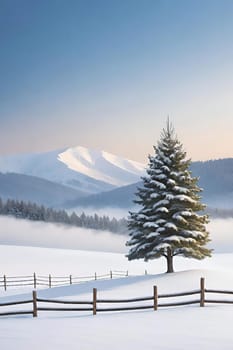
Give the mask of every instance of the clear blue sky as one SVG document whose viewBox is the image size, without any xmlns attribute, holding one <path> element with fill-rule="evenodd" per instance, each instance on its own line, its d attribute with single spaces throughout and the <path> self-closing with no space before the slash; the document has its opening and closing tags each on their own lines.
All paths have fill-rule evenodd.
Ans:
<svg viewBox="0 0 233 350">
<path fill-rule="evenodd" d="M 152 152 L 152 146 L 157 140 L 169 114 L 178 134 L 188 153 L 194 160 L 233 156 L 233 0 L 225 0 L 47 0 L 0 0 L 0 154 L 41 151 L 77 145 L 106 150 L 136 160 L 145 161 L 148 154 Z"/>
</svg>

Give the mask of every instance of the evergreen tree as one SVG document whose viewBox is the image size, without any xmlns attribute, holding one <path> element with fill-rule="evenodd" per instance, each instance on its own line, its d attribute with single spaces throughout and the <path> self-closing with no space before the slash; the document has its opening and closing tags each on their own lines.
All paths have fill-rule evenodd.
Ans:
<svg viewBox="0 0 233 350">
<path fill-rule="evenodd" d="M 173 127 L 168 120 L 166 127 L 162 132 L 157 146 L 154 146 L 155 156 L 149 156 L 149 162 L 147 170 L 147 175 L 143 179 L 143 185 L 136 194 L 137 198 L 134 203 L 139 204 L 141 208 L 136 212 L 130 212 L 128 223 L 130 231 L 130 239 L 126 244 L 131 247 L 127 256 L 129 260 L 143 258 L 145 261 L 161 257 L 165 257 L 167 262 L 167 272 L 173 272 L 173 257 L 177 255 L 190 258 L 201 259 L 211 255 L 211 251 L 204 246 L 209 240 L 205 225 L 208 221 L 208 217 L 200 213 L 205 207 L 200 201 L 199 193 L 202 190 L 197 186 L 198 179 L 192 177 L 189 168 L 191 161 L 190 159 L 186 160 L 186 153 L 176 135 Z"/>
</svg>

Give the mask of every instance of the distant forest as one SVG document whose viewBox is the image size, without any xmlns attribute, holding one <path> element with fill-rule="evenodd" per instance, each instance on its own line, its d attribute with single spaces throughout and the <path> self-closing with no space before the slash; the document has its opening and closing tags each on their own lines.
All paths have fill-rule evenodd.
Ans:
<svg viewBox="0 0 233 350">
<path fill-rule="evenodd" d="M 104 230 L 119 234 L 128 234 L 127 221 L 125 218 L 118 219 L 114 218 L 110 218 L 106 215 L 100 216 L 96 214 L 92 215 L 88 215 L 84 213 L 78 215 L 74 212 L 69 214 L 64 210 L 56 210 L 51 208 L 47 208 L 42 205 L 39 205 L 34 203 L 21 201 L 10 199 L 3 201 L 0 197 L 0 215 L 11 216 L 17 218 L 26 219 L 34 221 L 38 221 L 61 224 L 93 229 L 98 230 Z M 227 209 L 207 208 L 206 211 L 210 218 L 233 218 L 233 209 Z"/>
<path fill-rule="evenodd" d="M 104 230 L 120 234 L 127 234 L 127 220 L 123 218 L 122 219 L 110 218 L 106 215 L 100 216 L 96 214 L 92 215 L 87 215 L 84 213 L 78 215 L 74 212 L 70 215 L 64 210 L 56 210 L 35 204 L 35 203 L 20 201 L 9 199 L 4 202 L 0 197 L 0 215 L 12 216 L 12 217 L 31 220 L 34 221 L 39 221 L 53 223 L 57 223 L 79 227 L 88 228 L 98 230 Z"/>
</svg>

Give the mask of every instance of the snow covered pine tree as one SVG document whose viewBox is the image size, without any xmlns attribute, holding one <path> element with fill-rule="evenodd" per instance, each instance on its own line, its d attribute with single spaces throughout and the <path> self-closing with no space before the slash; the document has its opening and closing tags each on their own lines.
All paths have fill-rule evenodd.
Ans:
<svg viewBox="0 0 233 350">
<path fill-rule="evenodd" d="M 211 255 L 211 250 L 204 247 L 209 240 L 205 225 L 208 221 L 208 216 L 199 214 L 205 207 L 200 201 L 199 193 L 201 190 L 197 184 L 198 179 L 192 177 L 189 168 L 191 160 L 186 160 L 186 152 L 184 152 L 182 144 L 178 140 L 173 127 L 168 119 L 166 127 L 162 132 L 157 147 L 154 145 L 155 155 L 149 157 L 149 162 L 147 170 L 147 176 L 143 177 L 143 187 L 139 188 L 136 194 L 138 199 L 134 201 L 142 207 L 138 212 L 130 212 L 128 223 L 130 231 L 130 240 L 125 244 L 131 247 L 127 256 L 129 260 L 138 259 L 142 258 L 146 261 L 161 257 L 165 257 L 167 262 L 167 272 L 173 272 L 173 257 L 179 255 L 190 258 L 201 259 Z"/>
</svg>

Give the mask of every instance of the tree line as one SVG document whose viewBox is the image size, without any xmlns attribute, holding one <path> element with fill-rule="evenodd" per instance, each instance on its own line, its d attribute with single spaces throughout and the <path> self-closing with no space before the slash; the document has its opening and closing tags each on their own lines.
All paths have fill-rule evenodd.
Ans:
<svg viewBox="0 0 233 350">
<path fill-rule="evenodd" d="M 0 197 L 0 215 L 12 216 L 12 217 L 31 220 L 34 221 L 39 221 L 53 223 L 57 223 L 79 227 L 88 228 L 98 230 L 104 230 L 109 231 L 114 233 L 125 234 L 127 231 L 127 220 L 123 218 L 122 219 L 110 218 L 106 215 L 100 216 L 96 214 L 92 215 L 88 215 L 83 212 L 80 216 L 73 212 L 69 214 L 64 210 L 56 210 L 52 208 L 47 208 L 42 205 L 39 205 L 35 203 L 20 201 L 12 199 L 9 199 L 4 202 Z"/>
</svg>

